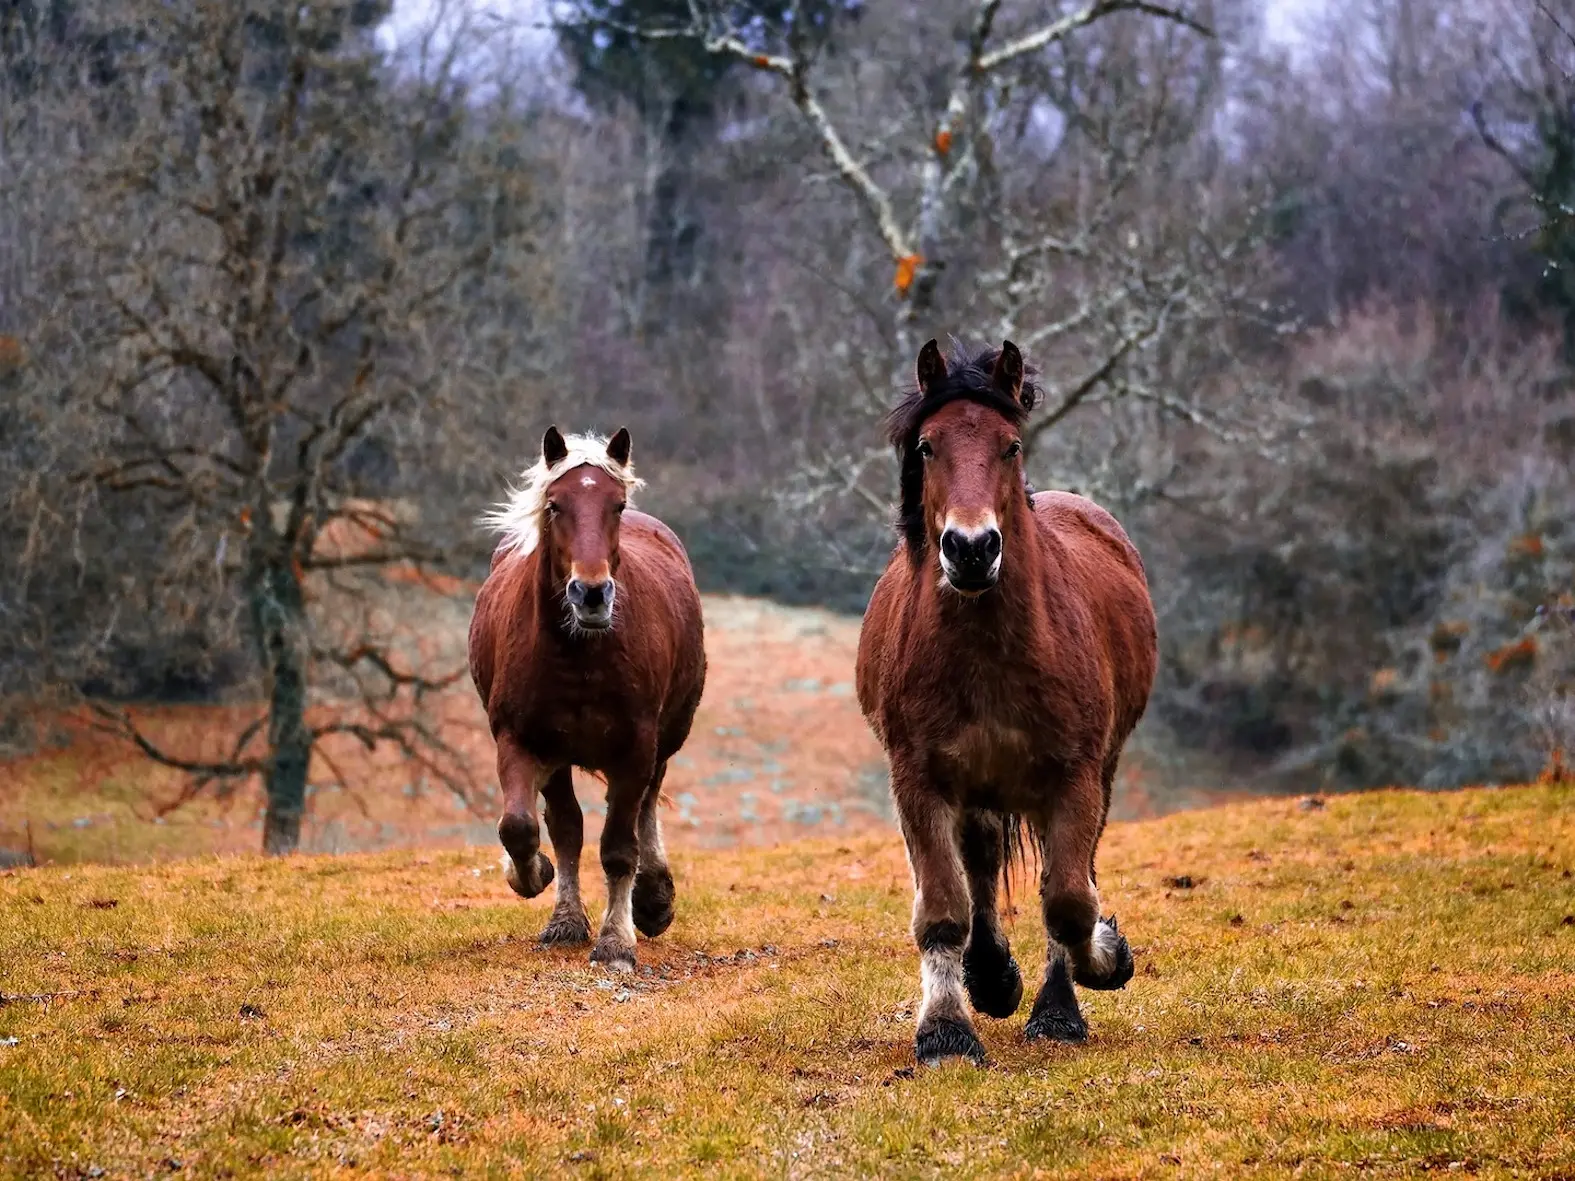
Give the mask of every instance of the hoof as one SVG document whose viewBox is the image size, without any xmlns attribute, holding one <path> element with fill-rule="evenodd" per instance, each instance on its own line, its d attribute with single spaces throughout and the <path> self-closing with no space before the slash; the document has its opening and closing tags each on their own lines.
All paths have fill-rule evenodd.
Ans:
<svg viewBox="0 0 1575 1181">
<path fill-rule="evenodd" d="M 1088 1028 L 1086 1022 L 1078 1011 L 1052 1008 L 1047 1008 L 1033 1014 L 1025 1027 L 1025 1036 L 1028 1041 L 1047 1040 L 1068 1044 L 1084 1044 L 1088 1038 Z"/>
<path fill-rule="evenodd" d="M 553 916 L 549 923 L 539 936 L 540 943 L 545 946 L 580 945 L 590 942 L 591 936 L 588 919 L 583 912 L 578 915 Z"/>
<path fill-rule="evenodd" d="M 591 963 L 600 965 L 613 972 L 622 973 L 632 973 L 635 966 L 635 957 L 634 948 L 604 936 L 594 945 L 589 958 Z"/>
<path fill-rule="evenodd" d="M 651 938 L 659 936 L 668 929 L 674 918 L 674 882 L 670 871 L 664 868 L 658 871 L 637 873 L 632 893 L 632 911 L 634 924 L 640 933 Z"/>
<path fill-rule="evenodd" d="M 541 894 L 554 879 L 555 873 L 553 866 L 546 856 L 538 852 L 527 862 L 528 872 L 522 873 L 513 857 L 506 853 L 502 859 L 506 880 L 511 888 L 523 898 L 533 898 Z"/>
<path fill-rule="evenodd" d="M 944 1018 L 931 1019 L 919 1029 L 915 1041 L 915 1055 L 920 1065 L 933 1066 L 948 1058 L 962 1058 L 981 1066 L 985 1060 L 984 1046 L 972 1029 L 965 1022 Z"/>
<path fill-rule="evenodd" d="M 976 1011 L 995 1018 L 1007 1018 L 1017 1011 L 1023 995 L 1023 983 L 1020 971 L 1005 941 L 980 939 L 971 940 L 963 958 L 964 984 L 973 1007 Z"/>
<path fill-rule="evenodd" d="M 1079 970 L 1074 971 L 1073 979 L 1080 986 L 1094 990 L 1117 990 L 1122 988 L 1133 978 L 1135 970 L 1134 960 L 1127 939 L 1119 933 L 1116 918 L 1112 916 L 1101 920 L 1096 926 L 1093 941 L 1096 961 L 1101 961 L 1105 969 L 1103 972 Z"/>
</svg>

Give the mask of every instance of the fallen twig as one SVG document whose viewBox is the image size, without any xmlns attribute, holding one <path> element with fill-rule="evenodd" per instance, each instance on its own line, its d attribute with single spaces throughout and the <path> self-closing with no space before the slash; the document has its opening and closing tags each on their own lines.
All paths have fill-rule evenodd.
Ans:
<svg viewBox="0 0 1575 1181">
<path fill-rule="evenodd" d="M 0 992 L 0 1007 L 13 1003 L 21 1003 L 26 1002 L 47 1004 L 57 999 L 72 999 L 82 997 L 95 997 L 99 995 L 100 989 L 87 989 L 85 990 L 71 990 L 45 993 L 23 994 L 11 994 Z"/>
</svg>

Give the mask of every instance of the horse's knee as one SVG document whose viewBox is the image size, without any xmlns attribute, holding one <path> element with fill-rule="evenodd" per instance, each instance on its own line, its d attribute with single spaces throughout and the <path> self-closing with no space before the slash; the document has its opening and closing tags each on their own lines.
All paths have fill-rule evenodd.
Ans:
<svg viewBox="0 0 1575 1181">
<path fill-rule="evenodd" d="M 966 943 L 971 919 L 970 904 L 966 884 L 959 875 L 955 881 L 940 875 L 932 875 L 929 880 L 923 880 L 914 898 L 911 931 L 921 950 L 962 948 Z"/>
<path fill-rule="evenodd" d="M 529 861 L 540 848 L 540 825 L 534 817 L 521 813 L 505 813 L 498 823 L 497 830 L 500 842 L 514 862 L 522 865 Z"/>
<path fill-rule="evenodd" d="M 1075 948 L 1085 945 L 1092 936 L 1099 917 L 1097 896 L 1087 884 L 1079 886 L 1047 888 L 1043 897 L 1043 915 L 1048 934 L 1064 947 Z"/>
<path fill-rule="evenodd" d="M 600 852 L 600 862 L 607 879 L 616 880 L 633 875 L 636 871 L 638 859 L 638 849 L 631 841 L 628 846 L 619 845 L 611 847 L 604 846 Z"/>
<path fill-rule="evenodd" d="M 931 918 L 916 916 L 914 926 L 914 936 L 921 952 L 962 952 L 968 940 L 968 927 L 963 923 L 947 917 Z"/>
</svg>

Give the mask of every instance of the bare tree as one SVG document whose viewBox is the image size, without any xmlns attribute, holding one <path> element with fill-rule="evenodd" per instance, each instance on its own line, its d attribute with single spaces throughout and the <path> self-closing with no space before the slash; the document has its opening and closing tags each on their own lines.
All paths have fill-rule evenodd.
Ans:
<svg viewBox="0 0 1575 1181">
<path fill-rule="evenodd" d="M 132 497 L 157 506 L 167 527 L 151 577 L 214 611 L 229 603 L 261 677 L 265 704 L 220 756 L 165 748 L 126 711 L 100 707 L 108 722 L 151 758 L 191 774 L 192 789 L 259 776 L 266 786 L 265 851 L 281 854 L 297 846 L 314 754 L 338 737 L 372 750 L 388 745 L 460 792 L 469 772 L 439 720 L 420 708 L 455 675 L 432 673 L 382 635 L 313 618 L 309 597 L 332 593 L 323 580 L 397 563 L 431 564 L 445 555 L 436 530 L 398 503 L 365 494 L 367 449 L 407 462 L 454 443 L 484 390 L 496 387 L 509 329 L 497 316 L 528 231 L 527 170 L 509 164 L 507 136 L 480 133 L 468 83 L 483 31 L 458 8 L 445 8 L 394 68 L 384 63 L 354 3 L 203 0 L 173 6 L 149 0 L 115 10 L 131 45 L 112 102 L 73 160 L 82 208 L 61 248 L 87 364 L 69 383 L 78 421 L 94 433 L 83 449 L 77 480 L 95 499 Z M 326 711 L 309 709 L 314 687 L 332 670 L 354 702 Z"/>
<path fill-rule="evenodd" d="M 1258 441 L 1223 405 L 1209 405 L 1210 379 L 1231 364 L 1229 339 L 1242 317 L 1267 312 L 1254 295 L 1264 276 L 1254 256 L 1262 240 L 1251 196 L 1210 176 L 1208 153 L 1219 111 L 1222 52 L 1199 14 L 1168 5 L 1130 0 L 1098 0 L 1013 21 L 999 0 L 939 10 L 868 12 L 859 35 L 879 47 L 879 59 L 858 44 L 832 58 L 795 32 L 804 22 L 789 19 L 780 44 L 768 44 L 759 26 L 740 27 L 726 5 L 693 0 L 687 24 L 620 29 L 652 39 L 690 38 L 779 84 L 807 136 L 830 162 L 831 177 L 858 209 L 874 243 L 826 242 L 825 275 L 855 256 L 868 273 L 883 263 L 884 298 L 872 316 L 879 343 L 853 352 L 878 359 L 851 405 L 826 406 L 832 437 L 804 442 L 787 495 L 795 512 L 824 511 L 850 496 L 872 509 L 885 504 L 885 450 L 861 445 L 892 381 L 906 381 L 920 342 L 927 334 L 1011 338 L 1033 350 L 1046 377 L 1048 411 L 1036 419 L 1034 437 L 1049 436 L 1077 409 L 1141 399 L 1162 419 Z M 559 23 L 593 22 L 591 14 L 570 4 Z"/>
</svg>

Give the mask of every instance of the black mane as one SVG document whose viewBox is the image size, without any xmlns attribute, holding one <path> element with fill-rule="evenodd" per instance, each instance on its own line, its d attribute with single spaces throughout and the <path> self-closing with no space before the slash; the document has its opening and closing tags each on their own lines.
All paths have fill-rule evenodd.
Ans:
<svg viewBox="0 0 1575 1181">
<path fill-rule="evenodd" d="M 927 531 L 922 508 L 924 460 L 916 451 L 922 426 L 936 412 L 955 401 L 969 401 L 996 411 L 1019 429 L 1042 394 L 1036 381 L 1037 369 L 1025 363 L 1020 396 L 1015 399 L 995 385 L 993 374 L 1001 349 L 991 347 L 970 355 L 954 343 L 951 356 L 947 359 L 945 380 L 925 391 L 916 382 L 905 391 L 887 419 L 888 440 L 898 451 L 900 466 L 900 499 L 897 528 L 914 562 L 920 561 L 925 548 Z M 1031 498 L 1032 492 L 1025 479 L 1025 495 Z"/>
</svg>

